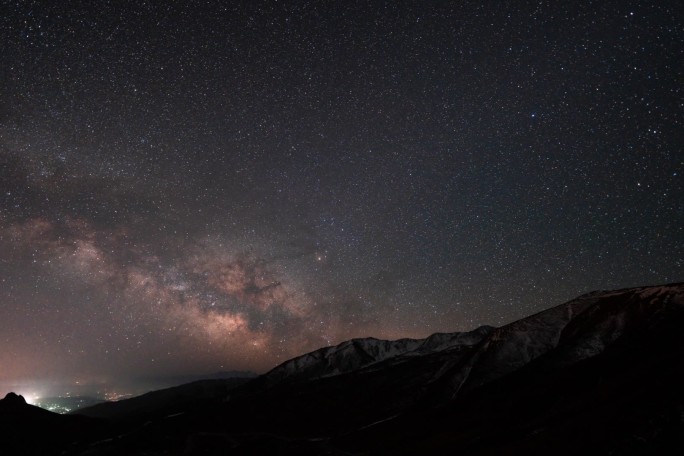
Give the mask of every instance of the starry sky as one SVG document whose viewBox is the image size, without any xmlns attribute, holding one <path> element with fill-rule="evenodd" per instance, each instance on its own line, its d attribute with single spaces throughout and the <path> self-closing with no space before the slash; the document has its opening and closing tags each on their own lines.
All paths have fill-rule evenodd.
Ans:
<svg viewBox="0 0 684 456">
<path fill-rule="evenodd" d="M 590 291 L 677 281 L 684 279 L 683 107 L 684 12 L 680 1 L 269 1 L 0 1 L 0 383 L 46 379 L 94 381 L 245 369 L 261 372 L 306 351 L 354 337 L 424 337 L 434 332 L 467 330 L 484 324 L 501 325 Z"/>
</svg>

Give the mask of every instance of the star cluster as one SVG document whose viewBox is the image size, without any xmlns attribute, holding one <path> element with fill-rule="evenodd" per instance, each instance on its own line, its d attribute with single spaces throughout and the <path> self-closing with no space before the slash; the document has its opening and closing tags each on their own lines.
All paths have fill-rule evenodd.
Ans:
<svg viewBox="0 0 684 456">
<path fill-rule="evenodd" d="M 588 291 L 683 280 L 684 236 L 682 131 L 684 38 L 679 2 L 612 1 L 424 2 L 213 2 L 1 1 L 0 197 L 0 382 L 40 378 L 104 379 L 236 369 L 265 370 L 294 355 L 353 337 L 424 337 L 433 332 L 466 330 L 482 324 L 500 325 Z"/>
</svg>

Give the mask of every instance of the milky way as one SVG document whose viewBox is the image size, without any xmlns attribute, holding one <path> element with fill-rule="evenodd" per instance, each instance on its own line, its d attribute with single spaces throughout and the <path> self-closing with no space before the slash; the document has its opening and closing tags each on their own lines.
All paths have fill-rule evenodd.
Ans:
<svg viewBox="0 0 684 456">
<path fill-rule="evenodd" d="M 680 2 L 609 1 L 601 2 L 199 2 L 1 1 L 0 193 L 0 383 L 42 379 L 98 381 L 238 369 L 265 370 L 296 354 L 353 337 L 424 337 L 436 331 L 466 330 L 483 324 L 500 325 L 589 291 L 676 281 L 684 278 L 682 111 L 683 13 Z"/>
</svg>

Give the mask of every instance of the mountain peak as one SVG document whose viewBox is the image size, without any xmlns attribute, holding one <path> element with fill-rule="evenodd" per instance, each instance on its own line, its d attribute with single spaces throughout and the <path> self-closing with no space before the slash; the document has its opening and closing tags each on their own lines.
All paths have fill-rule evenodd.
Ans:
<svg viewBox="0 0 684 456">
<path fill-rule="evenodd" d="M 27 404 L 25 398 L 21 395 L 17 395 L 17 394 L 13 392 L 8 392 L 2 402 L 8 405 L 25 405 Z"/>
</svg>

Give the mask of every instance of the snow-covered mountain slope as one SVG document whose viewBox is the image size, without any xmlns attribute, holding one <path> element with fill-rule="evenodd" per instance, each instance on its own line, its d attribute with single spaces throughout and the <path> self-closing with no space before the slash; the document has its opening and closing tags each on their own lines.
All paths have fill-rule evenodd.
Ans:
<svg viewBox="0 0 684 456">
<path fill-rule="evenodd" d="M 391 341 L 369 338 L 353 339 L 342 343 L 336 346 L 326 347 L 289 360 L 271 370 L 262 377 L 266 384 L 288 383 L 304 380 L 308 380 L 352 372 L 388 360 L 408 356 L 418 356 L 450 349 L 459 346 L 473 346 L 478 344 L 494 327 L 483 326 L 473 331 L 452 333 L 436 333 L 424 339 L 402 339 Z"/>
<path fill-rule="evenodd" d="M 656 287 L 643 287 L 612 291 L 593 292 L 579 297 L 566 303 L 496 329 L 490 333 L 473 355 L 468 366 L 462 366 L 451 379 L 453 395 L 463 388 L 469 390 L 504 376 L 519 369 L 543 356 L 545 361 L 557 366 L 568 365 L 599 354 L 621 336 L 642 326 L 647 326 L 670 310 L 684 309 L 684 284 L 675 284 Z"/>
<path fill-rule="evenodd" d="M 484 326 L 469 332 L 439 333 L 424 339 L 404 339 L 389 341 L 371 338 L 350 340 L 336 346 L 326 347 L 287 361 L 262 376 L 261 384 L 265 386 L 311 381 L 319 378 L 364 371 L 376 371 L 420 357 L 429 360 L 431 372 L 421 371 L 422 388 L 433 385 L 443 392 L 439 396 L 455 397 L 460 390 L 469 390 L 503 377 L 542 357 L 553 356 L 553 363 L 558 365 L 573 363 L 600 353 L 623 334 L 672 308 L 684 307 L 684 284 L 672 284 L 656 287 L 643 287 L 612 291 L 599 291 L 586 294 L 570 301 L 499 328 Z"/>
</svg>

